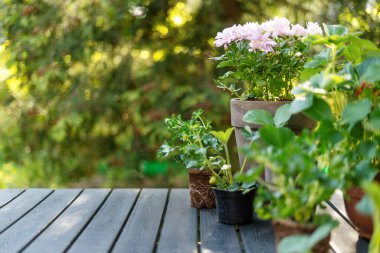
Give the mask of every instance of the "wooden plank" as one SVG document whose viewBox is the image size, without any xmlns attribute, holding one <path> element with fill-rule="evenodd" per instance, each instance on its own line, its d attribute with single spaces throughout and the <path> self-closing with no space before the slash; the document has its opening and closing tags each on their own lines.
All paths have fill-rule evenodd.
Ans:
<svg viewBox="0 0 380 253">
<path fill-rule="evenodd" d="M 197 209 L 190 206 L 189 189 L 174 189 L 170 191 L 170 196 L 164 221 L 158 244 L 157 251 L 158 253 L 177 252 L 190 253 L 197 252 Z"/>
<path fill-rule="evenodd" d="M 23 252 L 61 252 L 65 250 L 87 224 L 104 201 L 110 190 L 108 189 L 85 189 L 82 193 L 48 228 L 31 243 Z"/>
<path fill-rule="evenodd" d="M 141 253 L 146 252 L 152 252 L 154 248 L 156 239 L 160 225 L 162 215 L 164 211 L 168 190 L 166 189 L 143 189 L 141 192 L 137 202 L 129 218 L 114 247 L 112 252 L 137 252 Z"/>
<path fill-rule="evenodd" d="M 331 215 L 331 217 L 339 222 L 339 226 L 332 231 L 331 236 L 330 245 L 333 250 L 337 253 L 356 253 L 356 244 L 358 240 L 358 234 L 356 230 L 348 223 L 342 218 L 340 214 L 335 211 L 334 209 L 327 205 L 327 208 L 323 210 L 318 210 L 319 213 L 327 213 Z M 337 207 L 344 215 L 345 209 L 343 203 L 343 199 L 341 191 L 336 191 L 332 199 L 337 205 Z"/>
<path fill-rule="evenodd" d="M 15 198 L 19 196 L 24 190 L 22 189 L 1 189 L 0 192 L 0 208 L 1 208 L 7 204 L 7 203 L 11 201 Z"/>
<path fill-rule="evenodd" d="M 238 238 L 237 234 L 234 228 L 234 226 L 222 224 L 217 221 L 217 214 L 216 209 L 200 209 L 200 227 L 201 247 L 201 251 L 206 253 L 211 252 L 217 253 L 218 252 L 241 252 L 240 244 Z"/>
<path fill-rule="evenodd" d="M 253 223 L 239 226 L 241 236 L 246 253 L 256 253 L 254 252 L 269 253 L 276 252 L 274 231 L 270 220 L 262 220 L 255 217 Z"/>
<path fill-rule="evenodd" d="M 0 233 L 4 232 L 8 228 L 24 215 L 27 213 L 42 201 L 52 192 L 52 190 L 46 189 L 29 189 L 22 194 L 11 202 L 0 209 Z"/>
<path fill-rule="evenodd" d="M 85 229 L 70 248 L 68 252 L 88 253 L 95 252 L 107 252 L 109 251 L 123 224 L 130 212 L 137 196 L 139 191 L 138 189 L 115 189 L 111 194 L 91 222 Z"/>
<path fill-rule="evenodd" d="M 41 203 L 6 231 L 0 235 L 0 248 L 2 252 L 18 252 L 29 242 L 42 231 L 52 221 L 68 206 L 81 191 L 77 189 L 67 190 L 57 190 Z"/>
</svg>

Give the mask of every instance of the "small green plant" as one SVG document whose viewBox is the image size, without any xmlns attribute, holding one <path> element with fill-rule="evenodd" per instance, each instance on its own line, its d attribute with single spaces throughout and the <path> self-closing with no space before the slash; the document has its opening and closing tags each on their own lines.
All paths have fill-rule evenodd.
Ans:
<svg viewBox="0 0 380 253">
<path fill-rule="evenodd" d="M 253 188 L 254 183 L 240 183 L 234 179 L 231 163 L 230 153 L 228 147 L 228 143 L 234 128 L 229 128 L 225 131 L 212 131 L 211 122 L 207 121 L 202 118 L 203 110 L 198 110 L 192 113 L 192 118 L 186 121 L 182 119 L 180 115 L 167 118 L 165 122 L 168 128 L 171 138 L 165 142 L 159 149 L 157 153 L 158 160 L 171 158 L 178 162 L 183 163 L 187 169 L 193 169 L 208 170 L 213 174 L 210 179 L 210 183 L 219 189 L 234 190 L 242 190 L 247 191 Z M 243 171 L 240 168 L 240 173 Z"/>
<path fill-rule="evenodd" d="M 304 130 L 298 137 L 289 129 L 285 127 L 276 127 L 272 125 L 267 125 L 259 129 L 260 141 L 253 144 L 245 149 L 248 156 L 257 166 L 249 171 L 239 179 L 246 182 L 259 182 L 261 186 L 257 193 L 255 204 L 258 216 L 264 219 L 290 219 L 299 223 L 305 224 L 312 223 L 320 224 L 326 221 L 324 217 L 314 214 L 318 206 L 323 207 L 324 201 L 329 200 L 335 190 L 341 186 L 342 176 L 339 170 L 340 163 L 338 160 L 327 169 L 326 165 L 317 159 L 329 152 L 328 145 L 324 143 L 325 140 L 318 140 L 318 132 L 311 132 Z M 272 182 L 269 183 L 263 180 L 260 176 L 265 169 L 269 169 L 273 175 Z"/>
<path fill-rule="evenodd" d="M 159 160 L 171 158 L 178 162 L 184 164 L 187 169 L 210 170 L 214 175 L 225 163 L 224 159 L 219 155 L 223 148 L 223 144 L 215 137 L 211 133 L 212 129 L 211 122 L 207 121 L 202 118 L 203 110 L 198 110 L 194 112 L 189 120 L 182 120 L 180 115 L 165 119 L 166 125 L 170 134 L 171 138 L 165 141 L 158 151 L 157 156 Z"/>
</svg>

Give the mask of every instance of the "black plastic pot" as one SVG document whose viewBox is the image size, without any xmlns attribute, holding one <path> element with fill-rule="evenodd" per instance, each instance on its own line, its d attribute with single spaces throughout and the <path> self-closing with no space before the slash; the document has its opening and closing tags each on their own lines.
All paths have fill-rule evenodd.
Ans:
<svg viewBox="0 0 380 253">
<path fill-rule="evenodd" d="M 253 213 L 253 200 L 256 194 L 257 186 L 249 192 L 245 194 L 241 191 L 230 191 L 224 190 L 214 189 L 216 200 L 216 204 L 218 216 L 218 222 L 226 224 L 241 224 L 248 223 L 252 221 Z"/>
</svg>

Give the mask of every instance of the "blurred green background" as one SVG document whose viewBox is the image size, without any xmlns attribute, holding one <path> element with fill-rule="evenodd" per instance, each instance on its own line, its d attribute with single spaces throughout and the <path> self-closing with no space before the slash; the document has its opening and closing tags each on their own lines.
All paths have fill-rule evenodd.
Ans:
<svg viewBox="0 0 380 253">
<path fill-rule="evenodd" d="M 218 130 L 229 124 L 229 95 L 219 91 L 214 83 L 214 79 L 218 74 L 214 64 L 209 58 L 218 53 L 212 42 L 217 32 L 230 25 L 250 21 L 262 21 L 279 15 L 304 25 L 308 21 L 345 24 L 353 30 L 359 30 L 379 45 L 380 31 L 380 3 L 376 0 L 359 1 L 345 0 L 190 0 L 184 1 L 162 0 L 1 0 L 0 8 L 0 187 L 71 187 L 90 186 L 95 187 L 186 186 L 186 171 L 176 164 L 157 162 L 154 153 L 167 134 L 163 119 L 174 113 L 189 115 L 195 108 L 203 108 Z"/>
</svg>

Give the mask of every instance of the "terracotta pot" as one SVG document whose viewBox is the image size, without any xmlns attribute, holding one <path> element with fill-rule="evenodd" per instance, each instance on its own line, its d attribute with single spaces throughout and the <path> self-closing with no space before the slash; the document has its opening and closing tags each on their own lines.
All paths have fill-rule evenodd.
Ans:
<svg viewBox="0 0 380 253">
<path fill-rule="evenodd" d="M 353 187 L 347 190 L 347 194 L 349 195 L 349 198 L 345 198 L 344 201 L 345 206 L 347 214 L 351 221 L 358 229 L 359 235 L 364 238 L 371 239 L 373 231 L 373 220 L 371 216 L 366 215 L 362 214 L 356 210 L 356 206 L 361 200 L 364 195 L 365 195 L 363 189 L 359 187 Z M 378 174 L 375 179 L 379 184 L 380 182 L 380 174 Z"/>
<path fill-rule="evenodd" d="M 213 190 L 209 185 L 209 181 L 212 174 L 208 171 L 193 169 L 189 170 L 189 180 L 190 196 L 191 206 L 197 208 L 215 208 L 215 198 Z"/>
<path fill-rule="evenodd" d="M 250 110 L 258 109 L 265 110 L 269 111 L 273 116 L 279 107 L 291 101 L 242 101 L 239 99 L 231 99 L 230 103 L 231 115 L 231 125 L 234 127 L 238 151 L 240 167 L 243 164 L 245 156 L 238 150 L 245 144 L 250 144 L 242 135 L 240 130 L 246 126 L 249 126 L 252 130 L 256 130 L 260 128 L 260 125 L 244 123 L 243 119 L 243 115 Z M 305 128 L 311 129 L 315 127 L 315 122 L 311 120 L 302 114 L 296 114 L 289 119 L 288 126 L 292 130 L 297 133 L 301 132 Z M 245 170 L 250 169 L 250 164 L 246 162 Z"/>
<path fill-rule="evenodd" d="M 307 235 L 311 234 L 315 231 L 317 227 L 314 225 L 309 225 L 297 223 L 293 221 L 289 220 L 274 220 L 276 221 L 272 221 L 272 224 L 274 229 L 276 244 L 278 244 L 282 238 L 292 235 L 303 234 L 307 234 Z M 322 239 L 319 243 L 316 244 L 312 250 L 313 253 L 323 253 L 328 252 L 329 248 L 330 236 L 331 238 L 330 233 L 326 238 Z"/>
</svg>

